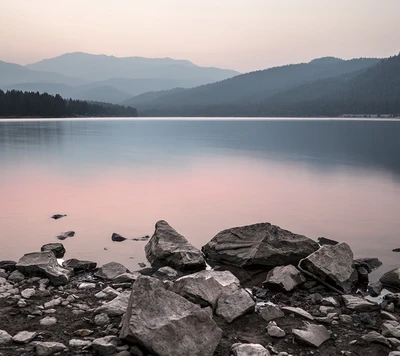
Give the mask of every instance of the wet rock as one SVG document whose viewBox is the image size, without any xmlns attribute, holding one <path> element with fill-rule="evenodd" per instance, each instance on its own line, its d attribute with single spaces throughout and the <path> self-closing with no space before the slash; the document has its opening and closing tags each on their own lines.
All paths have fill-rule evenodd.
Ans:
<svg viewBox="0 0 400 356">
<path fill-rule="evenodd" d="M 283 317 L 285 314 L 283 313 L 279 307 L 272 305 L 267 305 L 267 306 L 260 308 L 259 311 L 260 314 L 263 319 L 268 322 L 269 321 L 279 318 Z"/>
<path fill-rule="evenodd" d="M 382 265 L 382 262 L 377 258 L 360 258 L 354 260 L 354 264 L 356 268 L 358 267 L 362 267 L 366 269 L 368 273 L 370 273 Z"/>
<path fill-rule="evenodd" d="M 244 344 L 236 343 L 232 345 L 231 350 L 231 354 L 234 356 L 270 356 L 270 355 L 269 351 L 259 344 Z"/>
<path fill-rule="evenodd" d="M 115 262 L 109 262 L 111 263 L 104 264 L 95 274 L 95 276 L 104 279 L 108 280 L 112 280 L 116 278 L 118 276 L 129 271 L 126 267 L 119 263 Z"/>
<path fill-rule="evenodd" d="M 178 272 L 174 269 L 168 266 L 166 266 L 159 268 L 152 276 L 161 280 L 173 280 L 178 277 Z"/>
<path fill-rule="evenodd" d="M 0 268 L 6 270 L 4 271 L 10 272 L 14 271 L 16 268 L 16 263 L 18 262 L 9 260 L 3 260 L 5 261 L 0 261 Z"/>
<path fill-rule="evenodd" d="M 110 323 L 110 319 L 106 313 L 102 313 L 97 315 L 96 315 L 94 319 L 94 323 L 99 326 L 106 325 Z"/>
<path fill-rule="evenodd" d="M 379 282 L 371 283 L 367 286 L 367 290 L 372 297 L 376 297 L 379 296 L 383 288 L 383 284 L 382 283 L 378 281 Z"/>
<path fill-rule="evenodd" d="M 188 356 L 212 356 L 221 339 L 222 332 L 208 314 L 196 305 L 188 301 L 175 293 L 164 289 L 162 282 L 152 277 L 141 276 L 133 285 L 128 308 L 124 317 L 120 337 L 133 344 L 138 344 L 143 346 L 152 354 L 159 356 Z"/>
<path fill-rule="evenodd" d="M 307 256 L 317 250 L 319 246 L 316 242 L 304 236 L 296 234 L 273 225 L 269 223 L 260 223 L 252 225 L 227 229 L 220 232 L 207 244 L 203 246 L 202 250 L 208 260 L 221 263 L 234 265 L 239 267 L 260 266 L 273 267 L 290 264 L 297 264 L 299 260 Z"/>
<path fill-rule="evenodd" d="M 65 214 L 54 214 L 51 218 L 55 219 L 56 220 L 60 219 L 60 218 L 68 216 Z"/>
<path fill-rule="evenodd" d="M 309 320 L 314 320 L 314 318 L 311 314 L 304 310 L 298 307 L 282 307 L 281 309 L 286 312 L 288 313 L 292 313 L 299 316 L 303 317 Z"/>
<path fill-rule="evenodd" d="M 254 301 L 247 291 L 243 289 L 240 289 L 235 292 L 226 295 L 222 295 L 218 300 L 216 314 L 224 319 L 229 323 L 233 321 L 243 315 L 254 311 L 255 307 L 255 303 Z"/>
<path fill-rule="evenodd" d="M 92 341 L 92 348 L 101 355 L 104 356 L 109 356 L 113 355 L 117 352 L 117 348 L 121 343 L 121 342 L 118 337 L 114 336 L 110 335 L 112 336 L 107 336 L 102 338 L 98 338 Z"/>
<path fill-rule="evenodd" d="M 326 245 L 321 248 L 304 259 L 300 261 L 299 266 L 310 273 L 318 279 L 319 279 L 346 293 L 350 292 L 357 281 L 357 273 L 353 266 L 353 253 L 349 246 L 345 243 L 340 243 L 333 246 Z"/>
<path fill-rule="evenodd" d="M 24 280 L 25 279 L 25 275 L 20 272 L 21 271 L 15 270 L 9 275 L 8 280 L 12 282 L 20 282 Z"/>
<path fill-rule="evenodd" d="M 62 240 L 64 240 L 68 238 L 68 237 L 72 237 L 75 236 L 75 232 L 73 231 L 66 231 L 68 232 L 64 232 L 57 236 L 57 239 Z"/>
<path fill-rule="evenodd" d="M 36 332 L 22 331 L 21 331 L 12 338 L 13 341 L 17 343 L 24 344 L 28 343 L 34 339 L 37 335 L 37 333 Z"/>
<path fill-rule="evenodd" d="M 190 301 L 203 307 L 210 306 L 215 309 L 218 300 L 222 294 L 229 294 L 236 291 L 240 288 L 240 282 L 230 271 L 216 271 L 206 270 L 182 277 L 175 281 L 171 289 L 174 292 L 182 296 Z"/>
<path fill-rule="evenodd" d="M 112 241 L 119 242 L 125 241 L 126 239 L 126 238 L 117 233 L 113 233 L 111 237 Z"/>
<path fill-rule="evenodd" d="M 270 321 L 267 327 L 267 332 L 269 336 L 278 338 L 282 338 L 286 336 L 286 335 L 285 331 L 278 327 L 275 321 Z"/>
<path fill-rule="evenodd" d="M 51 326 L 56 324 L 57 323 L 57 319 L 54 317 L 46 317 L 40 320 L 40 325 L 45 326 Z"/>
<path fill-rule="evenodd" d="M 97 267 L 97 263 L 92 261 L 88 261 L 75 259 L 74 258 L 72 259 L 66 260 L 63 264 L 64 267 L 71 268 L 76 272 L 88 271 L 93 270 Z"/>
<path fill-rule="evenodd" d="M 371 343 L 379 343 L 387 346 L 390 347 L 390 343 L 387 338 L 375 331 L 372 331 L 367 334 L 362 336 L 361 338 L 365 341 Z"/>
<path fill-rule="evenodd" d="M 379 281 L 383 284 L 387 286 L 392 287 L 398 289 L 400 289 L 400 267 L 387 272 L 381 276 L 380 280 Z"/>
<path fill-rule="evenodd" d="M 131 292 L 130 291 L 126 291 L 121 293 L 115 298 L 109 302 L 102 305 L 95 310 L 95 314 L 101 313 L 105 313 L 110 316 L 120 316 L 124 314 L 128 306 L 128 304 Z"/>
<path fill-rule="evenodd" d="M 199 271 L 205 269 L 206 265 L 202 253 L 188 242 L 186 238 L 173 229 L 166 221 L 160 221 L 155 224 L 155 231 L 153 235 L 146 245 L 145 250 L 146 256 L 152 267 L 158 267 L 169 266 L 181 271 Z"/>
<path fill-rule="evenodd" d="M 400 248 L 396 248 L 391 251 L 395 252 L 400 252 Z"/>
<path fill-rule="evenodd" d="M 351 295 L 342 295 L 342 298 L 346 307 L 348 309 L 360 312 L 366 312 L 373 311 L 379 309 L 379 305 L 373 302 L 371 302 L 365 299 Z"/>
<path fill-rule="evenodd" d="M 330 334 L 328 330 L 322 325 L 318 325 L 306 323 L 305 329 L 293 329 L 292 331 L 296 339 L 300 342 L 302 342 L 315 347 L 319 347 L 321 344 L 330 339 Z"/>
<path fill-rule="evenodd" d="M 34 288 L 28 288 L 21 291 L 21 296 L 26 299 L 28 299 L 35 295 L 36 292 Z"/>
<path fill-rule="evenodd" d="M 49 356 L 66 349 L 66 347 L 64 344 L 57 342 L 36 342 L 34 343 L 36 350 L 36 352 L 38 356 Z"/>
<path fill-rule="evenodd" d="M 72 274 L 72 270 L 67 269 L 60 266 L 59 265 L 55 256 L 52 252 L 46 251 L 48 252 L 37 252 L 25 254 L 18 262 L 16 266 L 19 271 L 26 274 L 35 274 L 39 273 L 47 277 L 53 285 L 62 285 L 67 284 Z"/>
<path fill-rule="evenodd" d="M 318 239 L 317 239 L 319 244 L 322 245 L 337 245 L 339 242 L 336 241 L 328 238 L 322 237 L 318 237 Z"/>
<path fill-rule="evenodd" d="M 288 265 L 286 266 L 280 266 L 276 267 L 270 271 L 269 271 L 266 279 L 264 282 L 264 286 L 271 289 L 276 290 L 291 291 L 299 285 L 305 282 L 306 280 L 302 273 L 298 270 L 292 265 Z"/>
<path fill-rule="evenodd" d="M 2 330 L 0 330 L 0 346 L 2 345 L 6 345 L 11 343 L 12 341 L 12 336 L 7 333 L 6 331 Z"/>
<path fill-rule="evenodd" d="M 41 249 L 42 252 L 46 251 L 50 251 L 53 252 L 57 259 L 58 258 L 62 258 L 64 255 L 66 251 L 62 243 L 49 243 L 42 246 Z"/>
</svg>

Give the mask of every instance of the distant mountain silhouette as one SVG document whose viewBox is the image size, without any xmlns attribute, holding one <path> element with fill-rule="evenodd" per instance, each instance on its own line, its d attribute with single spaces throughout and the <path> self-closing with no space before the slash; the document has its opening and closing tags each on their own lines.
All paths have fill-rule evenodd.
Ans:
<svg viewBox="0 0 400 356">
<path fill-rule="evenodd" d="M 165 92 L 163 96 L 158 96 L 150 103 L 146 97 L 146 102 L 141 103 L 136 97 L 122 103 L 128 105 L 135 103 L 139 109 L 155 109 L 176 108 L 192 106 L 203 106 L 257 102 L 284 90 L 300 85 L 322 79 L 331 78 L 364 69 L 378 63 L 380 59 L 363 59 L 343 60 L 332 57 L 327 57 L 314 60 L 308 63 L 295 64 L 272 68 L 240 75 L 226 80 L 185 90 L 178 93 L 174 92 L 169 93 Z"/>
</svg>

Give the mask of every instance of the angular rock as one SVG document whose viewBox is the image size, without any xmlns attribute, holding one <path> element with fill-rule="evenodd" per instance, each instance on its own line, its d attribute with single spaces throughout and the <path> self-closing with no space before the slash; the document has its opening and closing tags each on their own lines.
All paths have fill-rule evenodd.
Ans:
<svg viewBox="0 0 400 356">
<path fill-rule="evenodd" d="M 269 223 L 260 223 L 252 225 L 232 228 L 219 232 L 210 242 L 203 246 L 202 250 L 208 260 L 215 262 L 227 264 L 242 267 L 258 266 L 273 267 L 290 264 L 297 264 L 299 260 L 307 256 L 317 250 L 319 246 L 316 242 L 302 235 L 295 234 L 291 232 Z"/>
<path fill-rule="evenodd" d="M 16 267 L 16 261 L 6 260 L 2 261 L 0 261 L 0 268 L 6 270 L 4 271 L 10 272 L 15 271 Z"/>
<path fill-rule="evenodd" d="M 382 324 L 382 333 L 385 337 L 389 337 L 400 338 L 400 323 L 396 321 L 390 320 L 391 321 L 387 321 Z"/>
<path fill-rule="evenodd" d="M 36 352 L 38 356 L 49 356 L 66 349 L 66 347 L 64 344 L 57 342 L 35 342 L 34 344 L 36 348 Z"/>
<path fill-rule="evenodd" d="M 382 265 L 382 262 L 377 258 L 360 258 L 354 260 L 354 264 L 356 268 L 358 267 L 362 267 L 366 269 L 368 273 L 370 273 Z"/>
<path fill-rule="evenodd" d="M 367 312 L 379 309 L 379 305 L 377 303 L 371 302 L 365 299 L 351 295 L 342 295 L 342 298 L 345 304 L 346 308 L 356 311 L 361 312 Z"/>
<path fill-rule="evenodd" d="M 115 298 L 109 302 L 102 305 L 95 310 L 95 314 L 101 313 L 105 313 L 110 316 L 120 316 L 124 314 L 128 306 L 128 304 L 131 292 L 130 291 L 126 291 L 121 293 Z"/>
<path fill-rule="evenodd" d="M 267 327 L 267 332 L 269 336 L 279 338 L 285 337 L 286 335 L 285 331 L 278 327 L 275 321 L 270 321 Z"/>
<path fill-rule="evenodd" d="M 57 319 L 54 317 L 46 317 L 40 320 L 40 325 L 45 326 L 51 326 L 56 324 L 57 323 Z"/>
<path fill-rule="evenodd" d="M 55 214 L 50 218 L 53 218 L 55 220 L 59 219 L 63 217 L 65 217 L 68 215 L 64 214 Z"/>
<path fill-rule="evenodd" d="M 72 270 L 61 267 L 57 262 L 57 260 L 53 252 L 48 251 L 46 252 L 37 252 L 25 254 L 18 262 L 16 266 L 19 271 L 25 274 L 40 274 L 46 276 L 50 281 L 54 285 L 62 285 L 67 284 L 72 274 Z"/>
<path fill-rule="evenodd" d="M 74 259 L 75 258 L 64 261 L 63 266 L 67 268 L 72 268 L 75 272 L 79 272 L 92 270 L 96 268 L 97 267 L 97 263 L 92 261 L 89 261 Z"/>
<path fill-rule="evenodd" d="M 117 348 L 121 343 L 121 342 L 118 337 L 111 335 L 112 336 L 107 336 L 93 340 L 92 344 L 92 348 L 102 356 L 110 356 L 115 354 L 117 350 Z"/>
<path fill-rule="evenodd" d="M 49 243 L 42 246 L 41 249 L 42 252 L 46 251 L 50 251 L 53 252 L 57 259 L 58 258 L 62 258 L 64 255 L 66 251 L 62 243 Z"/>
<path fill-rule="evenodd" d="M 25 279 L 25 275 L 19 271 L 17 270 L 15 270 L 9 275 L 8 280 L 12 282 L 20 282 L 24 280 Z"/>
<path fill-rule="evenodd" d="M 293 313 L 297 315 L 305 318 L 309 320 L 314 320 L 314 318 L 311 314 L 304 310 L 298 307 L 282 307 L 281 309 L 286 312 L 291 313 Z"/>
<path fill-rule="evenodd" d="M 28 288 L 21 291 L 21 296 L 26 299 L 28 299 L 33 296 L 34 296 L 36 292 L 34 288 Z"/>
<path fill-rule="evenodd" d="M 108 286 L 101 291 L 95 294 L 95 297 L 99 299 L 112 299 L 120 295 L 120 292 L 119 292 L 113 288 Z"/>
<path fill-rule="evenodd" d="M 97 315 L 96 315 L 94 319 L 94 323 L 99 326 L 106 325 L 110 323 L 110 319 L 106 313 L 101 313 Z"/>
<path fill-rule="evenodd" d="M 152 276 L 161 280 L 173 280 L 178 277 L 178 272 L 174 269 L 168 266 L 166 266 L 158 269 Z"/>
<path fill-rule="evenodd" d="M 112 241 L 119 242 L 125 241 L 126 239 L 126 238 L 117 233 L 113 233 L 111 237 Z"/>
<path fill-rule="evenodd" d="M 108 280 L 112 280 L 116 278 L 118 276 L 129 271 L 126 267 L 119 263 L 115 262 L 109 262 L 111 263 L 104 264 L 95 274 L 95 276 L 104 279 Z"/>
<path fill-rule="evenodd" d="M 199 271 L 205 269 L 206 264 L 202 254 L 198 249 L 191 245 L 185 237 L 180 234 L 165 221 L 161 220 L 156 223 L 155 227 L 155 231 L 153 235 L 146 245 L 145 250 L 146 256 L 152 267 L 158 267 L 169 266 L 181 271 Z"/>
<path fill-rule="evenodd" d="M 34 339 L 37 335 L 37 333 L 36 332 L 22 331 L 21 331 L 12 338 L 13 341 L 17 343 L 24 344 L 28 343 Z"/>
<path fill-rule="evenodd" d="M 188 356 L 212 356 L 221 339 L 222 332 L 208 314 L 199 307 L 173 292 L 165 290 L 162 283 L 153 277 L 141 276 L 133 285 L 128 308 L 124 317 L 120 337 L 131 343 L 142 345 L 152 354 L 159 356 Z"/>
<path fill-rule="evenodd" d="M 2 330 L 0 330 L 0 346 L 2 345 L 6 345 L 12 342 L 12 336 L 7 333 L 6 331 Z"/>
<path fill-rule="evenodd" d="M 349 293 L 357 281 L 358 278 L 357 273 L 353 266 L 353 253 L 349 246 L 345 243 L 340 243 L 333 246 L 326 245 L 322 247 L 317 251 L 300 261 L 299 266 L 303 269 L 310 273 L 318 279 L 323 281 L 345 293 Z"/>
<path fill-rule="evenodd" d="M 383 344 L 389 347 L 390 347 L 390 343 L 387 338 L 375 331 L 372 331 L 367 334 L 366 334 L 361 337 L 364 341 L 371 343 L 378 343 Z"/>
<path fill-rule="evenodd" d="M 231 354 L 234 356 L 270 356 L 270 355 L 269 351 L 259 344 L 244 344 L 236 343 L 232 345 L 231 350 Z"/>
<path fill-rule="evenodd" d="M 322 245 L 336 245 L 340 242 L 327 238 L 323 237 L 318 237 L 317 239 L 319 244 Z"/>
<path fill-rule="evenodd" d="M 319 347 L 321 344 L 330 339 L 330 334 L 328 330 L 322 325 L 318 325 L 306 323 L 305 329 L 293 329 L 292 331 L 296 339 L 300 342 L 302 342 L 315 347 Z"/>
<path fill-rule="evenodd" d="M 263 319 L 268 322 L 269 321 L 279 318 L 283 317 L 285 314 L 283 313 L 279 307 L 272 305 L 267 305 L 267 306 L 260 308 L 259 311 L 260 314 Z"/>
<path fill-rule="evenodd" d="M 174 283 L 171 289 L 174 292 L 182 296 L 190 301 L 203 307 L 211 306 L 214 310 L 218 300 L 222 294 L 229 294 L 236 291 L 240 288 L 240 282 L 230 271 L 217 271 L 205 270 L 190 275 L 179 278 Z"/>
<path fill-rule="evenodd" d="M 64 240 L 68 238 L 68 237 L 72 237 L 76 234 L 75 233 L 74 231 L 66 231 L 68 232 L 64 232 L 57 236 L 57 239 L 62 240 Z"/>
<path fill-rule="evenodd" d="M 112 279 L 112 282 L 115 283 L 133 283 L 136 279 L 140 277 L 140 273 L 138 272 L 133 272 L 131 273 L 123 273 L 119 275 Z"/>
<path fill-rule="evenodd" d="M 254 301 L 246 290 L 240 289 L 233 293 L 222 295 L 218 300 L 216 314 L 224 319 L 229 323 L 233 321 L 239 317 L 250 312 L 254 311 L 255 307 L 255 303 Z"/>
<path fill-rule="evenodd" d="M 379 296 L 383 288 L 383 284 L 379 281 L 378 282 L 372 283 L 367 286 L 367 290 L 372 297 L 376 297 Z"/>
<path fill-rule="evenodd" d="M 387 286 L 397 288 L 395 289 L 400 289 L 400 267 L 398 267 L 383 274 L 379 280 L 381 283 Z"/>
<path fill-rule="evenodd" d="M 88 340 L 72 339 L 69 342 L 69 347 L 74 348 L 78 348 L 82 349 L 86 347 L 89 347 L 92 343 L 92 342 Z"/>
<path fill-rule="evenodd" d="M 302 273 L 298 270 L 292 265 L 285 266 L 280 266 L 276 267 L 270 271 L 269 271 L 266 279 L 263 284 L 266 287 L 273 290 L 291 291 L 299 285 L 305 282 L 306 280 Z"/>
</svg>

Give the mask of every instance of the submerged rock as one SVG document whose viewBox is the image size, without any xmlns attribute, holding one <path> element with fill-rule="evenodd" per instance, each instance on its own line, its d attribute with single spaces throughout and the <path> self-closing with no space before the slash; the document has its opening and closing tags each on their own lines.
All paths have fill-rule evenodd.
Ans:
<svg viewBox="0 0 400 356">
<path fill-rule="evenodd" d="M 305 282 L 306 280 L 302 273 L 298 270 L 292 265 L 285 266 L 279 266 L 275 268 L 268 272 L 267 278 L 264 282 L 264 286 L 271 289 L 287 291 L 291 291 L 299 285 Z"/>
<path fill-rule="evenodd" d="M 125 241 L 126 239 L 126 238 L 117 233 L 113 233 L 111 237 L 112 241 L 119 242 Z"/>
<path fill-rule="evenodd" d="M 53 252 L 57 259 L 58 258 L 62 258 L 64 255 L 66 251 L 62 243 L 49 243 L 47 244 L 46 244 L 41 247 L 41 251 L 49 251 Z"/>
<path fill-rule="evenodd" d="M 166 221 L 161 220 L 156 223 L 155 232 L 145 247 L 146 256 L 153 268 L 154 267 L 158 267 L 169 266 L 178 270 L 185 271 L 199 271 L 205 269 L 206 265 L 202 253 L 188 242 L 186 238 L 173 229 Z"/>
<path fill-rule="evenodd" d="M 158 356 L 185 356 L 189 355 L 196 356 L 212 356 L 221 339 L 222 332 L 208 314 L 199 307 L 173 292 L 166 290 L 160 281 L 151 277 L 141 276 L 133 285 L 128 307 L 124 317 L 120 337 L 131 343 L 142 345 L 151 353 Z"/>
<path fill-rule="evenodd" d="M 76 234 L 75 233 L 74 231 L 68 231 L 63 233 L 62 233 L 56 237 L 58 238 L 56 239 L 63 240 L 64 240 L 68 238 L 68 237 L 72 237 Z"/>
<path fill-rule="evenodd" d="M 52 284 L 57 285 L 62 285 L 67 284 L 72 274 L 72 270 L 64 268 L 59 265 L 55 256 L 53 252 L 48 251 L 46 252 L 37 252 L 25 254 L 18 262 L 16 266 L 19 271 L 27 275 L 32 274 L 40 274 L 45 276 L 49 279 Z"/>
<path fill-rule="evenodd" d="M 260 266 L 273 267 L 290 264 L 297 264 L 299 260 L 307 256 L 317 250 L 319 246 L 316 242 L 302 235 L 295 234 L 291 232 L 269 223 L 261 223 L 252 225 L 227 229 L 220 232 L 208 243 L 201 249 L 208 260 L 243 267 Z"/>
<path fill-rule="evenodd" d="M 299 266 L 300 267 L 314 276 L 318 279 L 346 293 L 350 292 L 353 287 L 358 280 L 357 272 L 353 266 L 353 253 L 350 247 L 345 243 L 341 243 L 332 246 L 326 245 L 322 247 L 317 251 L 300 261 Z"/>
<path fill-rule="evenodd" d="M 51 217 L 51 218 L 56 220 L 62 218 L 62 217 L 66 217 L 68 215 L 64 214 L 56 214 Z"/>
<path fill-rule="evenodd" d="M 390 287 L 393 287 L 397 289 L 400 289 L 400 267 L 398 268 L 396 268 L 387 272 L 381 276 L 380 281 L 381 283 Z"/>
</svg>

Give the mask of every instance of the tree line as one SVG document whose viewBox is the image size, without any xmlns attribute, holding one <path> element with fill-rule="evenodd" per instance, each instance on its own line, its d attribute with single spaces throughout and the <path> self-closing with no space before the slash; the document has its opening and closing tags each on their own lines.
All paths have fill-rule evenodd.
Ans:
<svg viewBox="0 0 400 356">
<path fill-rule="evenodd" d="M 0 117 L 86 117 L 137 117 L 138 114 L 135 108 L 103 103 L 82 101 L 82 100 L 63 99 L 59 94 L 51 95 L 47 93 L 40 94 L 39 92 L 25 92 L 14 90 L 5 91 L 0 90 Z"/>
</svg>

